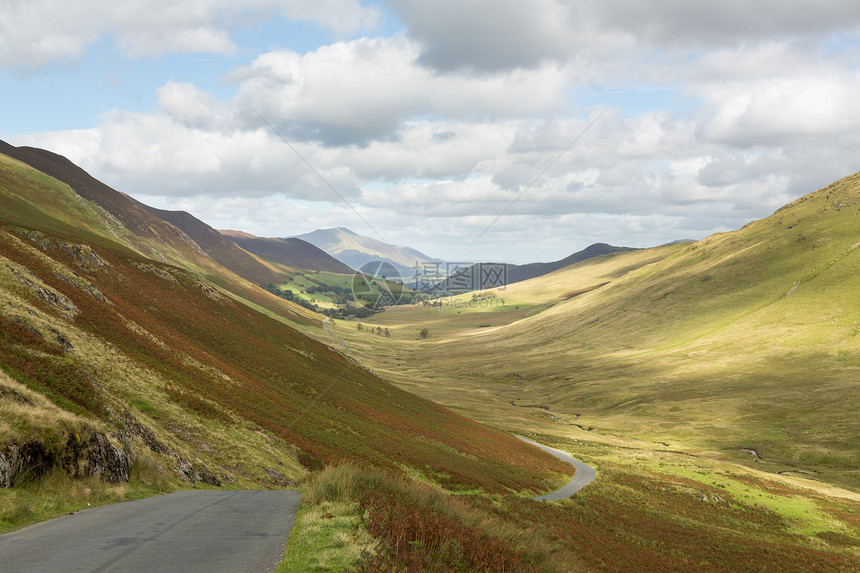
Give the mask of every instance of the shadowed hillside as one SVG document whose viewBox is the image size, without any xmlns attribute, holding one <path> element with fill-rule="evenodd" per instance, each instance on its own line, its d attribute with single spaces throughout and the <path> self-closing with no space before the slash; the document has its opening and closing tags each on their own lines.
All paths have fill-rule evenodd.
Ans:
<svg viewBox="0 0 860 573">
<path fill-rule="evenodd" d="M 221 230 L 220 233 L 228 237 L 245 250 L 268 260 L 294 268 L 353 275 L 355 271 L 312 244 L 297 238 L 263 238 L 239 231 Z"/>
</svg>

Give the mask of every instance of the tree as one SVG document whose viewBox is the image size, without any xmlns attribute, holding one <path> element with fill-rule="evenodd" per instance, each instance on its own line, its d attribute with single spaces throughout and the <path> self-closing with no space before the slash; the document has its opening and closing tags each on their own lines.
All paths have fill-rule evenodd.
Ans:
<svg viewBox="0 0 860 573">
<path fill-rule="evenodd" d="M 363 330 L 363 326 L 362 323 L 359 322 L 357 325 L 357 329 L 358 331 L 362 331 Z"/>
<path fill-rule="evenodd" d="M 421 328 L 420 334 L 419 332 L 421 338 L 424 339 L 428 338 L 430 334 L 429 330 L 426 328 L 422 329 Z"/>
</svg>

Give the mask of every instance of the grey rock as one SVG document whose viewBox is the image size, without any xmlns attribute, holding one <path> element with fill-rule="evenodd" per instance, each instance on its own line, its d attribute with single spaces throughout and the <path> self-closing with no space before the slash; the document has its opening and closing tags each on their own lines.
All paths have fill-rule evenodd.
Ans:
<svg viewBox="0 0 860 573">
<path fill-rule="evenodd" d="M 38 479 L 48 471 L 53 464 L 53 456 L 45 449 L 44 445 L 36 441 L 30 441 L 23 444 L 9 444 L 4 451 L 0 451 L 0 487 L 12 487 L 23 480 Z"/>
</svg>

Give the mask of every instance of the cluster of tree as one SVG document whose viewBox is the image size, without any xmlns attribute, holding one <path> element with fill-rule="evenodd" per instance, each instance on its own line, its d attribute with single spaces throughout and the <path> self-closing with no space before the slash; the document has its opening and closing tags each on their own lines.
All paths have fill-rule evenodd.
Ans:
<svg viewBox="0 0 860 573">
<path fill-rule="evenodd" d="M 390 331 L 387 327 L 375 326 L 377 327 L 369 326 L 365 327 L 360 321 L 357 325 L 357 329 L 360 331 L 365 331 L 381 336 L 390 337 Z"/>
<path fill-rule="evenodd" d="M 334 285 L 319 285 L 308 287 L 305 291 L 307 294 L 324 293 L 340 295 L 345 296 L 352 300 L 353 296 L 351 288 Z"/>
<path fill-rule="evenodd" d="M 477 292 L 472 294 L 472 300 L 484 300 L 497 298 L 496 293 L 487 291 L 483 292 Z"/>
<path fill-rule="evenodd" d="M 377 312 L 371 308 L 364 306 L 357 306 L 344 305 L 339 307 L 325 309 L 321 311 L 323 314 L 331 318 L 338 319 L 354 318 L 363 319 L 373 315 Z"/>
<path fill-rule="evenodd" d="M 371 300 L 357 300 L 351 288 L 347 286 L 331 285 L 316 285 L 308 287 L 299 294 L 288 289 L 282 289 L 272 283 L 268 283 L 260 286 L 266 290 L 280 297 L 335 319 L 347 319 L 351 318 L 364 319 L 384 310 L 388 304 L 412 304 L 418 294 L 401 288 L 391 294 L 390 301 L 382 297 L 371 296 Z M 336 308 L 322 309 L 311 301 L 306 300 L 302 295 L 315 295 L 321 293 L 330 297 Z M 370 280 L 382 291 L 382 287 L 376 280 Z M 364 303 L 356 305 L 355 302 Z M 301 274 L 297 276 L 305 276 Z"/>
</svg>

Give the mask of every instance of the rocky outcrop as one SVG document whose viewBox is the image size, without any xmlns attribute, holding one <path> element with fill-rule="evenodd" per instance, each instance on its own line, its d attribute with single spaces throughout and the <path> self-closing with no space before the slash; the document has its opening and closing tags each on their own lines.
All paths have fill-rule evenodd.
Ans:
<svg viewBox="0 0 860 573">
<path fill-rule="evenodd" d="M 140 422 L 127 408 L 123 407 L 122 412 L 117 412 L 108 407 L 107 410 L 119 424 L 120 427 L 119 438 L 123 443 L 126 450 L 130 452 L 134 451 L 133 443 L 139 441 L 151 451 L 161 454 L 173 455 L 173 451 L 159 441 L 152 430 L 147 426 Z"/>
<path fill-rule="evenodd" d="M 196 483 L 200 482 L 215 486 L 221 486 L 220 480 L 202 464 L 198 470 L 192 463 L 180 456 L 176 455 L 177 463 L 177 469 L 180 479 L 192 483 Z"/>
<path fill-rule="evenodd" d="M 108 266 L 108 263 L 101 258 L 90 246 L 81 244 L 74 244 L 58 242 L 57 246 L 59 250 L 71 257 L 83 268 L 102 268 Z"/>
<path fill-rule="evenodd" d="M 219 487 L 222 483 L 218 477 L 201 464 L 196 465 L 178 454 L 159 441 L 152 430 L 147 426 L 139 421 L 127 408 L 123 408 L 122 413 L 108 409 L 112 415 L 119 423 L 121 428 L 119 438 L 123 443 L 126 449 L 133 455 L 135 442 L 140 442 L 150 450 L 157 453 L 172 456 L 176 461 L 176 470 L 179 478 L 190 483 L 196 483 L 200 482 Z"/>
<path fill-rule="evenodd" d="M 10 444 L 0 451 L 0 487 L 12 487 L 24 481 L 39 479 L 54 467 L 60 467 L 74 478 L 95 477 L 111 483 L 127 482 L 129 478 L 130 457 L 124 449 L 116 447 L 104 433 L 95 433 L 84 441 L 76 434 L 70 437 L 64 447 L 58 452 L 49 451 L 43 443 L 33 440 L 20 444 Z"/>
<path fill-rule="evenodd" d="M 76 274 L 61 273 L 57 272 L 54 276 L 75 288 L 79 289 L 100 302 L 107 302 L 106 298 L 100 290 L 84 279 Z"/>
<path fill-rule="evenodd" d="M 69 298 L 50 287 L 43 282 L 29 270 L 13 263 L 7 263 L 6 266 L 17 281 L 28 289 L 39 298 L 55 309 L 65 318 L 71 319 L 80 314 L 80 310 Z"/>
<path fill-rule="evenodd" d="M 12 487 L 18 482 L 37 479 L 48 472 L 53 462 L 52 457 L 42 443 L 35 441 L 30 441 L 23 444 L 10 444 L 4 450 L 0 451 L 0 487 Z"/>
<path fill-rule="evenodd" d="M 130 457 L 128 452 L 113 445 L 105 434 L 95 433 L 86 442 L 81 442 L 77 435 L 71 437 L 68 442 L 60 457 L 59 465 L 74 478 L 91 477 L 96 477 L 110 483 L 128 482 L 129 478 Z"/>
</svg>

